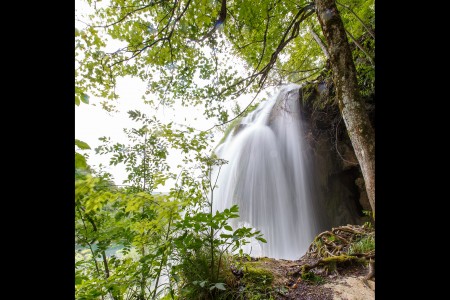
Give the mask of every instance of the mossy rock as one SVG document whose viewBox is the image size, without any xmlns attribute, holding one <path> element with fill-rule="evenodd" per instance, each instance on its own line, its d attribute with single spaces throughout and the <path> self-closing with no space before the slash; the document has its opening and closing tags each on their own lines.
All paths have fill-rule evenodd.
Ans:
<svg viewBox="0 0 450 300">
<path fill-rule="evenodd" d="M 273 281 L 274 277 L 274 276 L 271 271 L 265 269 L 263 265 L 257 262 L 249 262 L 244 264 L 243 270 L 244 274 L 243 278 L 243 282 L 247 284 L 254 284 L 261 285 L 270 286 Z"/>
<path fill-rule="evenodd" d="M 244 299 L 254 300 L 265 299 L 273 299 L 274 289 L 273 285 L 274 281 L 274 275 L 270 269 L 270 265 L 263 261 L 252 261 L 250 262 L 245 262 L 242 267 L 243 275 L 241 282 L 242 286 L 244 287 L 243 292 Z"/>
<path fill-rule="evenodd" d="M 243 289 L 240 299 L 256 300 L 267 299 L 280 299 L 280 295 L 284 295 L 288 293 L 287 286 L 291 280 L 287 275 L 286 271 L 298 268 L 298 261 L 287 260 L 279 259 L 281 260 L 265 257 L 261 257 L 259 258 L 254 258 L 250 261 L 241 261 L 241 268 L 243 272 L 243 277 L 240 279 Z"/>
</svg>

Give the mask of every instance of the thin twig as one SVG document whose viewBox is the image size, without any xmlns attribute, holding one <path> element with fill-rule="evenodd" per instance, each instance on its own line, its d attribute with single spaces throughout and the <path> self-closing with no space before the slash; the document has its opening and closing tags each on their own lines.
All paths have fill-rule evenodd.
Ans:
<svg viewBox="0 0 450 300">
<path fill-rule="evenodd" d="M 310 32 L 314 39 L 321 49 L 322 51 L 325 55 L 327 59 L 330 59 L 330 56 L 328 51 L 327 48 L 324 43 L 316 33 L 311 27 L 308 27 L 309 32 Z"/>
<path fill-rule="evenodd" d="M 362 20 L 350 7 L 346 6 L 343 4 L 337 1 L 335 1 L 337 4 L 345 8 L 351 12 L 360 22 L 370 35 L 375 39 L 375 35 L 374 33 Z"/>
<path fill-rule="evenodd" d="M 348 35 L 353 41 L 358 48 L 367 56 L 372 66 L 375 66 L 374 62 L 371 56 L 366 52 L 362 46 L 356 39 L 349 31 L 345 30 Z"/>
</svg>

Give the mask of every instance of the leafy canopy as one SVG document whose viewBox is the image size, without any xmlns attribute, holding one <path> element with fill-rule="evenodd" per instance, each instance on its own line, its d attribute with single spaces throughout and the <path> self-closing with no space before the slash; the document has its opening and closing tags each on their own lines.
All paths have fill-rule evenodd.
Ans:
<svg viewBox="0 0 450 300">
<path fill-rule="evenodd" d="M 185 105 L 203 105 L 207 117 L 214 117 L 223 122 L 229 120 L 230 108 L 225 104 L 243 93 L 256 92 L 262 88 L 288 82 L 299 82 L 316 78 L 326 66 L 326 58 L 311 32 L 316 34 L 324 41 L 314 10 L 314 5 L 312 1 L 248 0 L 221 1 L 207 0 L 116 0 L 104 1 L 86 0 L 94 11 L 90 16 L 80 17 L 85 25 L 76 31 L 76 57 L 77 65 L 76 88 L 76 104 L 87 102 L 91 94 L 107 99 L 118 99 L 114 89 L 118 78 L 129 75 L 139 78 L 148 83 L 145 99 L 148 103 L 170 105 L 176 102 Z M 342 0 L 337 4 L 348 33 L 357 40 L 374 29 L 374 1 Z M 106 50 L 107 43 L 114 40 L 122 45 L 111 50 Z M 369 56 L 373 56 L 373 44 L 365 46 Z M 104 101 L 104 109 L 111 109 L 111 102 Z"/>
</svg>

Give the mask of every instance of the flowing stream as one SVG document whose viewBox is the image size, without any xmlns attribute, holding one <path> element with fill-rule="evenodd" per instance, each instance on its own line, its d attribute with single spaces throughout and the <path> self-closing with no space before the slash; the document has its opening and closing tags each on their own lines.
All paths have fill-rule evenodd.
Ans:
<svg viewBox="0 0 450 300">
<path fill-rule="evenodd" d="M 242 225 L 251 226 L 262 231 L 268 244 L 253 241 L 246 251 L 255 256 L 266 256 L 279 259 L 298 259 L 304 254 L 315 235 L 319 233 L 321 226 L 312 196 L 309 168 L 309 160 L 304 141 L 299 99 L 299 85 L 290 84 L 282 87 L 277 95 L 259 105 L 257 109 L 244 118 L 216 150 L 217 156 L 229 162 L 221 167 L 214 195 L 213 209 L 222 210 L 235 204 L 239 205 L 239 218 L 231 223 L 234 228 Z"/>
</svg>

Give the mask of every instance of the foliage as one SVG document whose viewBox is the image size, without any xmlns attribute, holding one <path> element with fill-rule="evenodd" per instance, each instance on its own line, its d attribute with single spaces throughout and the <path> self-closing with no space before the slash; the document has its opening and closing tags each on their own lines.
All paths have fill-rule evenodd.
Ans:
<svg viewBox="0 0 450 300">
<path fill-rule="evenodd" d="M 309 247 L 306 255 L 311 258 L 320 258 L 318 259 L 333 257 L 358 253 L 362 256 L 371 257 L 374 253 L 375 230 L 372 226 L 347 225 L 334 228 L 329 231 L 325 231 L 316 236 L 314 240 Z M 356 249 L 361 250 L 368 250 L 365 252 L 355 252 Z"/>
<path fill-rule="evenodd" d="M 88 167 L 86 160 L 86 156 L 76 151 L 75 152 L 75 168 L 78 172 L 82 172 L 82 171 L 87 169 Z M 86 143 L 77 139 L 75 139 L 75 145 L 78 150 L 86 150 L 90 149 L 90 146 Z"/>
<path fill-rule="evenodd" d="M 359 240 L 352 243 L 349 248 L 348 253 L 352 255 L 355 254 L 368 253 L 375 250 L 375 237 L 372 235 L 362 236 Z"/>
<path fill-rule="evenodd" d="M 322 277 L 313 273 L 314 272 L 303 272 L 301 275 L 301 279 L 315 284 L 322 284 L 324 281 Z"/>
<path fill-rule="evenodd" d="M 310 245 L 305 257 L 315 260 L 314 264 L 306 264 L 302 265 L 300 272 L 302 279 L 318 283 L 322 282 L 321 279 L 312 272 L 313 268 L 322 267 L 328 272 L 337 271 L 337 267 L 345 265 L 353 262 L 367 264 L 371 262 L 375 257 L 375 232 L 372 226 L 357 226 L 347 225 L 334 228 L 330 231 L 325 231 L 319 234 Z"/>
<path fill-rule="evenodd" d="M 220 212 L 213 212 L 213 193 L 217 179 L 211 177 L 214 165 L 220 169 L 226 161 L 214 158 L 207 158 L 205 172 L 202 178 L 202 187 L 204 191 L 204 197 L 206 201 L 197 207 L 187 210 L 184 219 L 178 223 L 178 230 L 184 233 L 174 241 L 176 248 L 176 254 L 180 263 L 173 271 L 180 275 L 179 291 L 182 298 L 202 298 L 202 299 L 219 297 L 226 289 L 226 277 L 229 272 L 228 253 L 235 253 L 253 237 L 262 242 L 266 242 L 262 237 L 261 233 L 250 228 L 242 227 L 234 229 L 229 225 L 229 220 L 239 217 L 237 204 Z"/>
<path fill-rule="evenodd" d="M 76 139 L 75 166 L 75 242 L 82 249 L 76 252 L 76 274 L 75 281 L 76 299 L 146 299 L 184 297 L 224 298 L 236 295 L 228 267 L 235 264 L 233 253 L 253 237 L 265 242 L 260 233 L 250 228 L 233 228 L 228 225 L 231 219 L 238 217 L 238 206 L 219 212 L 212 212 L 214 181 L 211 177 L 213 168 L 219 168 L 224 162 L 210 156 L 213 139 L 206 131 L 197 132 L 193 127 L 176 128 L 173 123 L 163 124 L 155 117 L 149 117 L 137 111 L 130 111 L 128 115 L 140 125 L 125 131 L 130 143 L 115 143 L 107 137 L 100 138 L 103 144 L 94 150 L 99 154 L 110 155 L 110 166 L 124 165 L 129 175 L 122 186 L 115 185 L 111 174 L 94 170 L 87 163 L 89 145 Z M 94 12 L 87 16 L 78 16 L 86 26 L 79 26 L 75 32 L 76 70 L 75 105 L 88 104 L 91 96 L 102 97 L 105 110 L 112 110 L 112 101 L 118 98 L 115 88 L 118 78 L 128 76 L 137 77 L 148 84 L 144 99 L 150 105 L 171 105 L 175 103 L 204 106 L 206 117 L 215 118 L 222 123 L 232 120 L 230 116 L 243 116 L 242 112 L 254 108 L 253 100 L 244 108 L 228 103 L 244 93 L 258 93 L 262 88 L 288 82 L 320 81 L 329 74 L 325 55 L 312 36 L 312 31 L 323 39 L 311 1 L 245 0 L 228 1 L 192 0 L 112 0 L 108 1 L 86 0 Z M 362 94 L 368 96 L 374 94 L 374 0 L 341 0 L 338 7 L 349 35 Z M 167 163 L 167 157 L 174 154 L 182 157 L 183 167 L 174 172 Z M 369 249 L 371 241 L 361 239 L 352 244 L 353 249 Z M 175 182 L 167 193 L 155 193 L 169 181 Z M 258 274 L 256 281 L 269 282 L 269 276 Z M 119 45 L 113 50 L 107 47 L 110 40 Z M 120 246 L 120 251 L 110 254 L 109 249 Z"/>
<path fill-rule="evenodd" d="M 76 90 L 76 104 L 88 99 L 88 93 L 107 99 L 117 99 L 115 89 L 117 78 L 127 76 L 137 77 L 148 83 L 145 100 L 149 103 L 169 105 L 176 102 L 185 105 L 204 105 L 206 116 L 216 118 L 221 122 L 229 121 L 231 110 L 226 103 L 245 93 L 258 91 L 262 88 L 288 82 L 301 82 L 315 79 L 327 68 L 326 57 L 312 35 L 312 31 L 324 41 L 314 10 L 313 2 L 307 0 L 293 1 L 266 0 L 256 2 L 248 0 L 226 1 L 192 0 L 162 1 L 112 0 L 107 3 L 94 0 L 86 0 L 93 10 L 92 14 L 78 17 L 85 24 L 76 30 L 76 59 L 77 63 Z M 360 42 L 370 57 L 374 60 L 374 0 L 340 0 L 338 7 L 348 33 L 358 41 L 364 36 L 364 41 Z M 362 90 L 373 91 L 374 69 L 368 62 L 368 57 L 356 46 L 354 54 Z M 106 42 L 112 40 L 118 41 L 122 45 L 113 51 L 106 49 Z M 110 109 L 105 101 L 104 108 Z M 350 43 L 356 43 L 350 38 Z"/>
<path fill-rule="evenodd" d="M 358 76 L 358 82 L 363 99 L 375 93 L 375 69 L 374 65 L 375 57 L 375 35 L 374 31 L 375 27 L 375 23 L 374 0 L 363 1 L 351 0 L 344 1 L 337 1 L 338 7 L 340 11 L 341 17 L 344 23 L 349 36 L 349 41 L 353 47 L 353 56 Z M 359 48 L 360 45 L 363 49 Z"/>
<path fill-rule="evenodd" d="M 363 210 L 362 212 L 365 216 L 369 218 L 369 220 L 368 221 L 364 223 L 364 227 L 369 228 L 373 228 L 374 218 L 374 212 L 370 210 Z"/>
<path fill-rule="evenodd" d="M 164 124 L 137 111 L 129 111 L 130 117 L 141 125 L 136 128 L 126 130 L 130 143 L 115 143 L 106 137 L 99 138 L 103 143 L 96 150 L 99 154 L 110 155 L 110 166 L 124 164 L 129 175 L 123 185 L 116 186 L 109 174 L 95 172 L 87 166 L 84 173 L 77 172 L 75 187 L 75 206 L 76 212 L 75 241 L 79 248 L 76 252 L 76 299 L 93 299 L 108 297 L 115 299 L 156 299 L 164 294 L 191 299 L 202 293 L 207 298 L 231 291 L 226 278 L 229 274 L 227 266 L 233 259 L 235 253 L 253 237 L 265 243 L 261 233 L 250 228 L 241 227 L 233 229 L 229 224 L 229 220 L 238 217 L 238 207 L 234 206 L 221 212 L 212 210 L 214 189 L 216 180 L 212 178 L 213 168 L 219 168 L 226 162 L 205 154 L 211 152 L 211 137 L 202 132 L 196 134 L 192 128 L 177 129 L 170 124 Z M 194 163 L 198 166 L 192 170 L 182 169 L 176 176 L 172 174 L 166 161 L 169 148 L 183 152 L 185 164 Z M 167 193 L 154 192 L 169 179 L 177 180 Z M 91 147 L 76 139 L 76 146 L 87 151 Z M 114 253 L 108 253 L 115 248 L 121 248 Z"/>
<path fill-rule="evenodd" d="M 167 148 L 168 144 L 167 140 L 160 135 L 160 126 L 156 120 L 147 119 L 142 115 L 144 125 L 139 128 L 124 129 L 132 145 L 127 145 L 120 143 L 111 143 L 110 138 L 104 137 L 98 139 L 104 143 L 95 149 L 96 153 L 112 155 L 110 159 L 110 165 L 124 164 L 129 177 L 122 183 L 130 185 L 131 192 L 145 191 L 151 193 L 158 185 L 163 185 L 168 178 L 173 178 L 174 174 L 162 175 L 167 171 L 169 171 L 169 167 L 166 162 L 168 152 Z M 130 117 L 137 119 L 136 112 L 130 111 Z"/>
<path fill-rule="evenodd" d="M 245 288 L 244 287 L 243 293 L 244 297 L 250 299 L 265 299 L 270 298 L 274 295 L 274 291 L 271 284 L 274 278 L 273 274 L 269 271 L 263 268 L 259 268 L 254 265 L 248 264 L 244 264 L 243 270 L 244 274 L 242 280 L 242 284 Z"/>
</svg>

